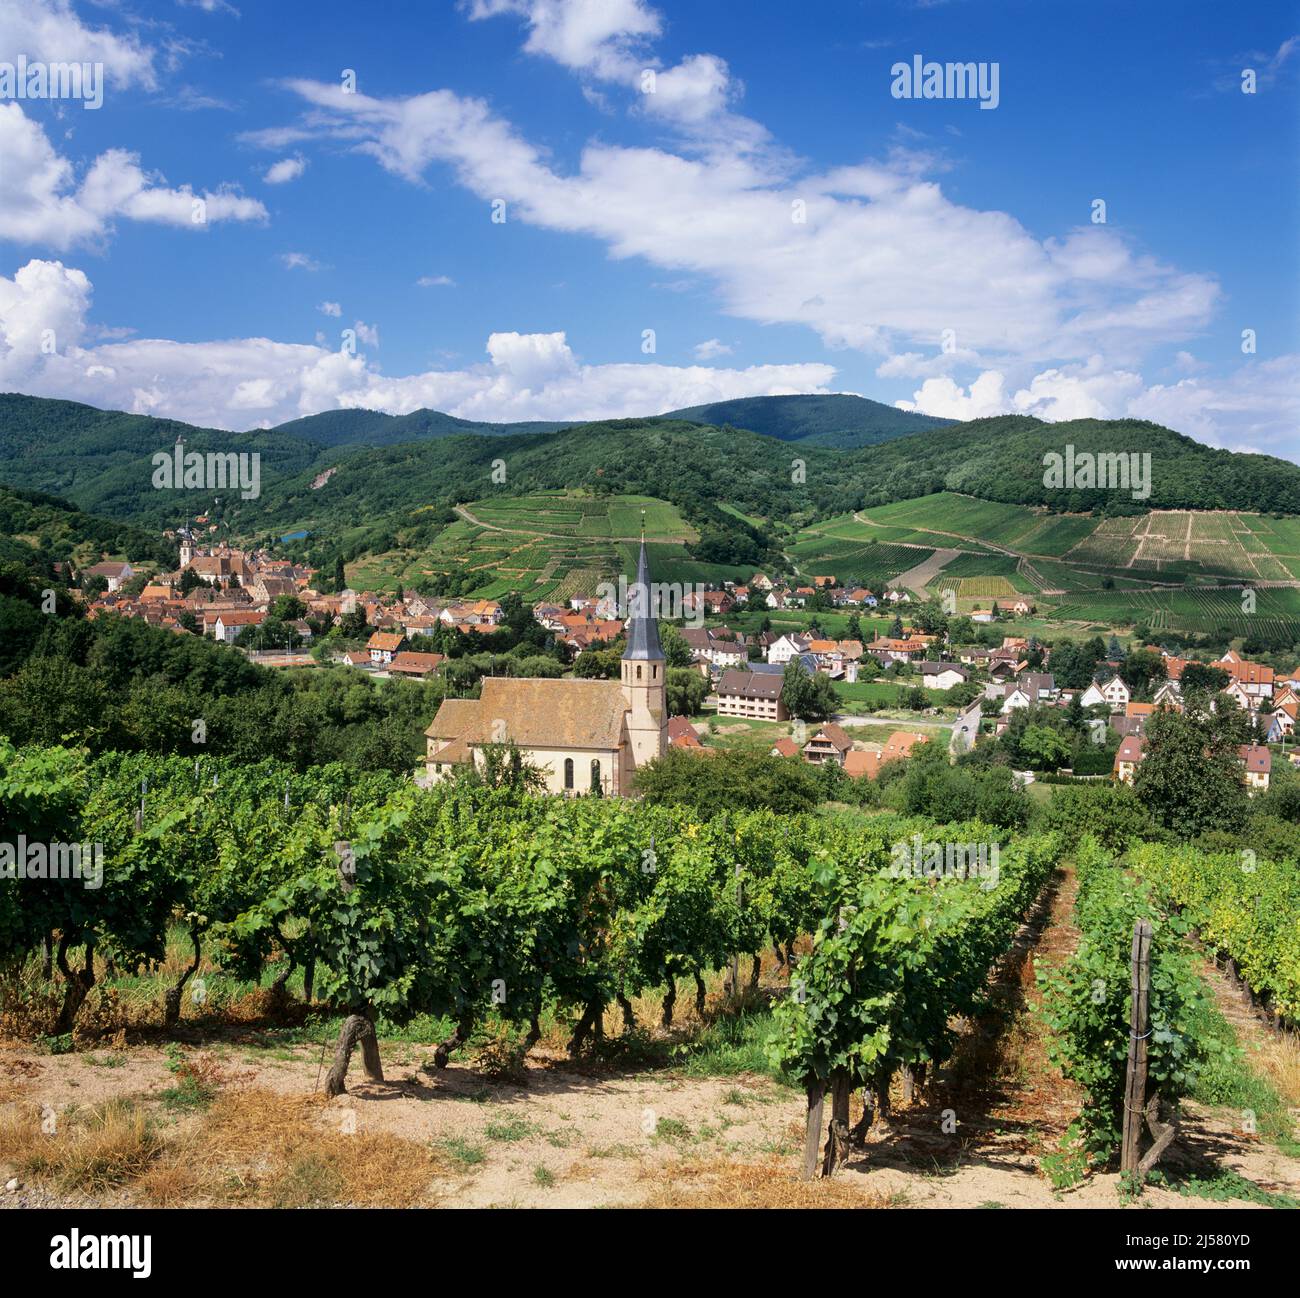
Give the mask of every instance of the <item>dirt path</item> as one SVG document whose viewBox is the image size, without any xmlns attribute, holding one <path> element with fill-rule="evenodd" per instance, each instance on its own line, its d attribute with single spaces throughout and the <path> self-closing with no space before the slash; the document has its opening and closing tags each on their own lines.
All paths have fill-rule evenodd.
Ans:
<svg viewBox="0 0 1300 1298">
<path fill-rule="evenodd" d="M 941 549 L 935 551 L 925 560 L 887 582 L 888 587 L 901 587 L 923 592 L 930 581 L 934 579 L 946 565 L 958 556 L 960 552 L 954 549 Z"/>
</svg>

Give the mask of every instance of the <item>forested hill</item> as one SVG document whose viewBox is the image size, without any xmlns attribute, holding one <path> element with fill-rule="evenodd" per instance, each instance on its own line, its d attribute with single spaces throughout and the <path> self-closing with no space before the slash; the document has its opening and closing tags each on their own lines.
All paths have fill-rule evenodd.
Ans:
<svg viewBox="0 0 1300 1298">
<path fill-rule="evenodd" d="M 1284 460 L 1212 449 L 1154 423 L 1084 420 L 1050 424 L 1019 415 L 924 429 L 870 446 L 845 449 L 819 446 L 820 432 L 785 441 L 774 435 L 662 417 L 577 424 L 548 431 L 449 434 L 374 446 L 325 445 L 301 435 L 312 420 L 242 435 L 34 397 L 0 396 L 0 483 L 55 493 L 94 513 L 160 528 L 212 505 L 212 493 L 152 490 L 150 456 L 184 436 L 189 449 L 256 450 L 262 455 L 260 500 L 224 499 L 224 520 L 243 536 L 272 536 L 301 528 L 331 532 L 374 524 L 395 510 L 403 514 L 493 494 L 579 487 L 663 496 L 703 519 L 725 502 L 765 517 L 801 523 L 860 507 L 950 490 L 996 500 L 1058 509 L 1138 512 L 1151 508 L 1224 508 L 1300 514 L 1300 466 Z M 1056 488 L 1044 484 L 1044 455 L 1066 451 L 1150 455 L 1150 495 L 1136 500 L 1129 491 Z M 364 411 L 316 416 L 324 439 L 362 435 Z M 326 468 L 334 471 L 323 486 L 312 485 Z"/>
<path fill-rule="evenodd" d="M 402 442 L 464 434 L 496 436 L 547 432 L 571 426 L 572 421 L 526 421 L 510 423 L 481 422 L 463 419 L 434 410 L 422 409 L 400 416 L 369 410 L 347 409 L 319 413 L 276 426 L 275 432 L 302 438 L 322 447 L 334 447 L 350 445 L 389 445 Z"/>
<path fill-rule="evenodd" d="M 735 399 L 677 410 L 664 415 L 664 419 L 718 425 L 729 425 L 782 440 L 845 449 L 867 446 L 949 424 L 950 420 L 904 411 L 888 405 L 851 394 L 777 396 Z"/>
<path fill-rule="evenodd" d="M 127 557 L 135 561 L 151 560 L 167 567 L 176 563 L 176 552 L 157 533 L 133 524 L 108 520 L 81 511 L 68 501 L 41 493 L 0 486 L 0 562 L 16 562 L 31 573 L 47 579 L 52 578 L 54 562 L 72 559 L 81 568 L 108 556 Z"/>
<path fill-rule="evenodd" d="M 872 504 L 946 489 L 1009 503 L 1037 504 L 1060 510 L 1227 509 L 1300 514 L 1300 465 L 1279 458 L 1214 449 L 1157 424 L 1135 420 L 1082 420 L 1048 423 L 1026 416 L 1005 416 L 957 424 L 863 451 L 862 462 L 870 469 L 863 489 Z M 1059 489 L 1044 485 L 1044 455 L 1064 452 L 1072 445 L 1075 455 L 1114 453 L 1151 455 L 1150 497 L 1135 501 L 1128 492 L 1094 489 Z"/>
</svg>

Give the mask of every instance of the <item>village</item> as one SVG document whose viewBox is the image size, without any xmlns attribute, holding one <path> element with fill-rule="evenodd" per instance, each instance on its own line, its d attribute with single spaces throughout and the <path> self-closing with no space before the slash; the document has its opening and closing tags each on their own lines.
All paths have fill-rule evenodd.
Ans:
<svg viewBox="0 0 1300 1298">
<path fill-rule="evenodd" d="M 1050 775 L 1131 783 L 1144 757 L 1145 727 L 1158 709 L 1182 710 L 1184 671 L 1218 669 L 1216 706 L 1237 706 L 1247 713 L 1255 740 L 1239 750 L 1249 791 L 1267 790 L 1275 758 L 1300 765 L 1300 752 L 1286 750 L 1300 716 L 1300 666 L 1286 673 L 1230 650 L 1204 664 L 1160 648 L 1161 667 L 1149 681 L 1126 682 L 1123 653 L 1114 639 L 1086 685 L 1064 685 L 1053 675 L 1053 648 L 1023 635 L 996 635 L 996 622 L 1032 613 L 1031 600 L 969 612 L 980 642 L 962 643 L 903 619 L 926 606 L 921 594 L 894 587 L 878 593 L 826 573 L 796 585 L 757 571 L 748 582 L 689 591 L 680 602 L 685 622 L 666 633 L 660 689 L 671 671 L 699 676 L 686 710 L 652 699 L 650 709 L 664 714 L 652 756 L 672 748 L 706 753 L 738 744 L 819 766 L 830 761 L 854 779 L 873 779 L 887 762 L 905 761 L 919 743 L 944 743 L 954 758 L 1005 733 L 1016 711 L 1058 709 L 1087 729 L 1097 750 L 1084 770 L 1061 760 L 1045 765 Z M 259 550 L 196 542 L 201 520 L 166 535 L 178 545 L 179 567 L 173 572 L 140 572 L 127 562 L 100 562 L 81 573 L 89 617 L 116 615 L 230 644 L 260 663 L 291 668 L 345 666 L 378 681 L 401 679 L 439 683 L 444 703 L 426 732 L 425 780 L 441 778 L 459 760 L 476 760 L 450 717 L 486 689 L 506 708 L 501 693 L 518 687 L 446 671 L 450 662 L 499 643 L 505 614 L 501 599 L 439 599 L 413 591 L 352 590 L 343 579 Z M 540 730 L 535 720 L 496 735 L 543 758 L 556 791 L 583 792 L 597 786 L 574 778 L 565 752 L 581 750 L 585 761 L 605 761 L 602 791 L 629 793 L 632 773 L 608 742 L 601 757 L 572 727 L 556 711 L 589 711 L 592 693 L 573 684 L 614 673 L 613 651 L 631 636 L 631 623 L 612 595 L 576 594 L 565 601 L 522 605 L 557 657 L 553 672 L 569 683 L 544 682 L 557 699 Z M 783 686 L 791 663 L 835 689 L 835 709 L 795 716 Z M 818 611 L 848 614 L 848 635 L 823 632 Z M 763 615 L 755 630 L 732 629 L 728 619 L 754 627 L 755 613 Z M 1023 783 L 1035 780 L 1033 768 L 1018 773 Z"/>
</svg>

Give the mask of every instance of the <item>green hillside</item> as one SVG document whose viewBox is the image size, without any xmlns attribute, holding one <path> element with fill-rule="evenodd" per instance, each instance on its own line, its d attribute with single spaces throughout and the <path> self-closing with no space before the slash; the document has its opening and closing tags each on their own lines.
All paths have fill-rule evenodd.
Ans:
<svg viewBox="0 0 1300 1298">
<path fill-rule="evenodd" d="M 728 425 L 787 441 L 845 449 L 867 446 L 902 436 L 946 425 L 953 421 L 906 411 L 853 394 L 798 395 L 746 398 L 717 402 L 669 412 L 662 418 L 717 425 Z"/>
</svg>

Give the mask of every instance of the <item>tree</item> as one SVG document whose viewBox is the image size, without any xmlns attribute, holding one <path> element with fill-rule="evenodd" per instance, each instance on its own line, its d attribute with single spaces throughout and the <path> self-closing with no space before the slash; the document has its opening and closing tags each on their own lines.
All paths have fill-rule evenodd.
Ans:
<svg viewBox="0 0 1300 1298">
<path fill-rule="evenodd" d="M 1237 748 L 1247 740 L 1249 723 L 1243 712 L 1234 707 L 1212 711 L 1189 700 L 1183 713 L 1161 708 L 1149 718 L 1144 735 L 1144 754 L 1134 777 L 1134 792 L 1156 821 L 1181 837 L 1190 839 L 1212 830 L 1235 831 L 1244 825 L 1248 812 L 1248 798 Z"/>
<path fill-rule="evenodd" d="M 1019 741 L 1020 752 L 1029 760 L 1031 768 L 1037 770 L 1055 770 L 1065 764 L 1071 753 L 1070 746 L 1058 731 L 1046 727 L 1030 725 L 1026 728 Z"/>
<path fill-rule="evenodd" d="M 798 659 L 793 659 L 786 666 L 783 676 L 781 700 L 792 716 L 804 721 L 824 721 L 836 712 L 840 705 L 840 700 L 828 677 L 824 673 L 809 674 Z"/>
<path fill-rule="evenodd" d="M 900 616 L 896 614 L 891 623 L 888 637 L 896 639 L 903 637 L 903 624 Z"/>
<path fill-rule="evenodd" d="M 850 614 L 847 625 L 847 638 L 851 640 L 861 640 L 862 636 L 861 618 L 858 612 L 855 611 Z"/>
<path fill-rule="evenodd" d="M 696 716 L 700 711 L 710 688 L 708 678 L 694 668 L 677 668 L 671 667 L 666 670 L 665 694 L 669 716 Z"/>
<path fill-rule="evenodd" d="M 693 657 L 692 651 L 678 628 L 672 623 L 660 623 L 660 641 L 668 668 L 685 668 L 691 665 Z"/>
<path fill-rule="evenodd" d="M 335 593 L 339 593 L 347 589 L 347 585 L 344 560 L 341 554 L 336 559 L 334 574 L 334 587 Z"/>
<path fill-rule="evenodd" d="M 1195 692 L 1211 696 L 1226 688 L 1231 678 L 1229 674 L 1224 668 L 1211 664 L 1203 664 L 1199 662 L 1187 662 L 1184 667 L 1180 679 L 1180 687 L 1184 694 Z"/>
</svg>

